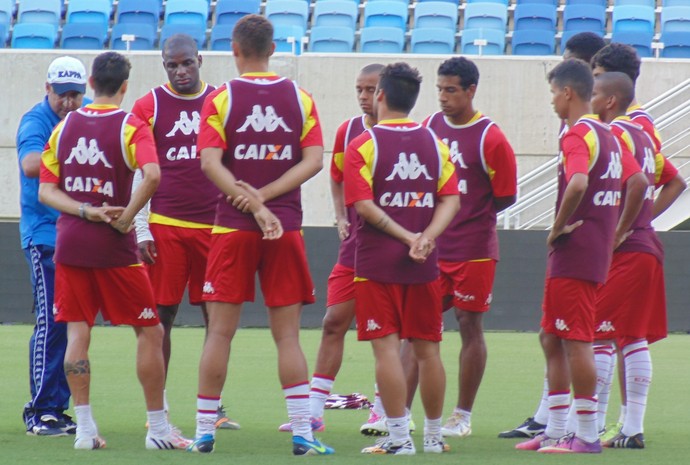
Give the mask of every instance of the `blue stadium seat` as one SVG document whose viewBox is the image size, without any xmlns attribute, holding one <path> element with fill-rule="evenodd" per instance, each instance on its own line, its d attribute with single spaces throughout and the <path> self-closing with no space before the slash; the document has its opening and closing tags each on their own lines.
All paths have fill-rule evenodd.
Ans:
<svg viewBox="0 0 690 465">
<path fill-rule="evenodd" d="M 26 23 L 24 22 L 15 24 L 13 31 L 11 43 L 11 48 L 32 49 L 54 49 L 57 33 L 55 26 L 51 23 Z"/>
<path fill-rule="evenodd" d="M 647 6 L 652 8 L 656 8 L 656 0 L 614 0 L 614 7 L 623 6 L 628 6 L 632 5 L 639 6 Z"/>
<path fill-rule="evenodd" d="M 440 1 L 453 4 L 457 7 L 459 6 L 460 0 L 417 0 L 417 3 L 423 3 L 431 1 Z"/>
<path fill-rule="evenodd" d="M 353 52 L 354 46 L 354 30 L 348 27 L 336 26 L 316 26 L 311 29 L 311 35 L 309 45 L 309 51 L 313 52 L 332 53 L 346 53 Z"/>
<path fill-rule="evenodd" d="M 671 31 L 669 32 L 661 33 L 660 42 L 664 43 L 664 47 L 661 52 L 661 57 L 666 58 L 690 58 L 690 32 Z"/>
<path fill-rule="evenodd" d="M 111 36 L 111 48 L 115 50 L 127 50 L 127 43 L 121 39 L 123 34 L 135 36 L 135 40 L 130 42 L 130 50 L 152 50 L 156 41 L 156 28 L 150 24 L 146 23 L 118 23 L 113 26 Z"/>
<path fill-rule="evenodd" d="M 416 28 L 411 31 L 411 46 L 410 48 L 412 53 L 429 54 L 450 54 L 454 53 L 455 45 L 455 34 L 453 30 L 446 28 Z"/>
<path fill-rule="evenodd" d="M 653 52 L 651 46 L 654 34 L 653 32 L 625 31 L 613 31 L 611 42 L 627 44 L 635 48 L 640 57 L 653 57 Z"/>
<path fill-rule="evenodd" d="M 688 1 L 686 0 L 663 0 L 662 3 L 663 8 L 669 7 L 680 6 L 688 6 Z"/>
<path fill-rule="evenodd" d="M 516 5 L 527 4 L 535 4 L 548 5 L 552 5 L 557 7 L 560 3 L 560 0 L 516 0 Z"/>
<path fill-rule="evenodd" d="M 605 7 L 591 4 L 585 5 L 569 4 L 565 6 L 563 13 L 563 31 L 589 31 L 604 34 L 606 21 L 606 11 Z"/>
<path fill-rule="evenodd" d="M 655 11 L 653 7 L 638 5 L 621 5 L 614 8 L 612 18 L 613 27 L 612 28 L 613 32 L 621 32 L 625 31 L 636 32 L 654 32 L 655 28 Z"/>
<path fill-rule="evenodd" d="M 674 6 L 672 7 L 664 7 L 661 11 L 661 30 L 662 34 L 665 32 L 686 32 L 690 31 L 690 6 Z"/>
<path fill-rule="evenodd" d="M 369 2 L 365 5 L 364 12 L 364 27 L 397 27 L 403 31 L 407 31 L 408 12 L 408 8 L 407 4 L 395 1 L 382 1 Z"/>
<path fill-rule="evenodd" d="M 575 31 L 563 31 L 560 43 L 561 45 L 561 52 L 563 52 L 568 41 L 571 37 L 583 31 L 577 30 L 573 30 Z M 603 38 L 604 36 L 604 32 L 600 31 L 589 31 L 598 35 Z"/>
<path fill-rule="evenodd" d="M 493 29 L 463 29 L 461 39 L 461 54 L 479 55 L 481 51 L 481 55 L 503 55 L 505 50 L 505 35 L 504 31 Z M 485 40 L 488 44 L 484 46 L 475 45 L 474 41 L 478 39 Z"/>
<path fill-rule="evenodd" d="M 260 10 L 260 0 L 218 0 L 215 9 L 215 24 L 230 24 L 234 25 L 240 19 L 244 16 L 250 14 L 258 14 Z"/>
<path fill-rule="evenodd" d="M 594 5 L 606 7 L 608 4 L 608 0 L 566 0 L 566 6 L 571 5 Z"/>
<path fill-rule="evenodd" d="M 471 3 L 466 5 L 464 16 L 464 24 L 463 29 L 493 29 L 505 31 L 507 22 L 507 7 L 501 4 L 485 3 Z"/>
<path fill-rule="evenodd" d="M 163 47 L 166 39 L 173 35 L 182 33 L 191 36 L 197 44 L 198 49 L 203 49 L 206 42 L 206 27 L 202 27 L 197 24 L 174 23 L 172 24 L 163 24 L 161 31 L 159 43 L 161 50 Z"/>
<path fill-rule="evenodd" d="M 504 5 L 507 7 L 511 1 L 507 0 L 466 0 L 466 4 L 481 3 L 485 4 L 488 3 L 492 3 Z"/>
<path fill-rule="evenodd" d="M 209 9 L 209 3 L 205 0 L 167 0 L 165 10 L 164 21 L 165 25 L 171 25 L 180 24 L 203 27 L 205 30 L 208 17 Z"/>
<path fill-rule="evenodd" d="M 15 2 L 12 0 L 0 0 L 0 26 L 6 26 L 4 31 L 6 36 L 8 31 L 9 27 L 12 22 L 13 15 Z"/>
<path fill-rule="evenodd" d="M 68 6 L 66 17 L 66 23 L 95 23 L 102 24 L 107 29 L 112 9 L 111 0 L 70 0 Z"/>
<path fill-rule="evenodd" d="M 64 49 L 99 50 L 102 49 L 107 37 L 107 30 L 102 24 L 98 23 L 77 22 L 75 23 L 66 23 L 63 27 L 60 42 L 60 47 Z"/>
<path fill-rule="evenodd" d="M 534 30 L 514 30 L 512 38 L 512 55 L 535 56 L 553 55 L 555 52 L 555 36 L 553 32 L 545 30 L 536 29 Z"/>
<path fill-rule="evenodd" d="M 307 29 L 307 21 L 309 13 L 309 4 L 303 0 L 271 0 L 266 3 L 264 15 L 273 23 L 274 27 L 281 26 L 298 26 L 302 28 L 302 37 Z"/>
<path fill-rule="evenodd" d="M 60 22 L 62 6 L 59 0 L 22 0 L 19 6 L 17 17 L 17 23 L 45 23 L 53 25 L 56 33 Z"/>
<path fill-rule="evenodd" d="M 232 51 L 232 32 L 234 27 L 234 23 L 232 24 L 215 24 L 211 31 L 210 42 L 209 49 L 215 51 Z"/>
<path fill-rule="evenodd" d="M 396 27 L 365 27 L 361 29 L 360 41 L 361 45 L 361 52 L 366 53 L 402 53 L 404 48 L 405 39 L 403 30 Z"/>
<path fill-rule="evenodd" d="M 147 24 L 157 29 L 160 16 L 161 8 L 160 0 L 119 0 L 116 15 L 116 23 L 140 23 Z"/>
<path fill-rule="evenodd" d="M 321 0 L 316 2 L 313 14 L 312 25 L 318 27 L 346 27 L 355 30 L 357 25 L 358 5 L 350 0 Z"/>
<path fill-rule="evenodd" d="M 518 4 L 514 12 L 514 30 L 533 30 L 538 29 L 550 31 L 555 34 L 557 21 L 557 7 L 543 4 Z"/>
<path fill-rule="evenodd" d="M 451 30 L 454 32 L 458 29 L 458 6 L 447 2 L 441 2 L 437 1 L 433 2 L 418 3 L 414 10 L 414 29 L 427 28 L 443 28 Z"/>
<path fill-rule="evenodd" d="M 302 48 L 301 41 L 305 34 L 305 29 L 298 25 L 286 25 L 274 25 L 274 41 L 276 45 L 275 52 L 281 52 L 294 53 L 297 55 L 301 54 Z"/>
</svg>

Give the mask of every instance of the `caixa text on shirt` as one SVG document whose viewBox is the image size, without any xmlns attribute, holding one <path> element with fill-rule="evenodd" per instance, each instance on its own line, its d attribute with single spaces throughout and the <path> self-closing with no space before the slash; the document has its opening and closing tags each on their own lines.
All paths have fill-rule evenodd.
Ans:
<svg viewBox="0 0 690 465">
<path fill-rule="evenodd" d="M 94 192 L 109 197 L 114 197 L 113 183 L 110 181 L 105 181 L 99 178 L 75 176 L 75 177 L 67 176 L 64 181 L 65 190 L 68 192 Z"/>
</svg>

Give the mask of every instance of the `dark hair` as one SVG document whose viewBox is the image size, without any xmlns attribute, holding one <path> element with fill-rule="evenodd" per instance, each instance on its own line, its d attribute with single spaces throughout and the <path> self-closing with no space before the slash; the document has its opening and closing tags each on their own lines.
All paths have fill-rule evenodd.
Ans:
<svg viewBox="0 0 690 465">
<path fill-rule="evenodd" d="M 388 108 L 394 111 L 409 113 L 415 105 L 420 89 L 422 78 L 417 69 L 404 62 L 400 62 L 386 65 L 380 73 L 379 89 L 383 90 Z"/>
<path fill-rule="evenodd" d="M 198 55 L 198 46 L 195 40 L 189 35 L 183 33 L 179 33 L 173 35 L 166 39 L 162 47 L 162 55 L 165 60 L 167 54 L 179 48 L 189 47 L 192 51 L 194 55 Z"/>
<path fill-rule="evenodd" d="M 602 84 L 601 88 L 605 96 L 615 96 L 617 103 L 617 110 L 622 113 L 625 113 L 630 104 L 634 99 L 634 84 L 627 74 L 620 72 L 605 72 L 595 77 L 595 81 Z"/>
<path fill-rule="evenodd" d="M 547 78 L 549 83 L 553 83 L 560 88 L 570 87 L 582 101 L 589 101 L 591 97 L 593 85 L 593 77 L 592 72 L 588 64 L 581 60 L 577 59 L 569 59 L 562 62 L 549 72 Z"/>
<path fill-rule="evenodd" d="M 606 45 L 604 39 L 600 36 L 593 32 L 585 31 L 576 34 L 570 37 L 566 43 L 564 49 L 570 52 L 572 58 L 577 58 L 589 63 L 594 55 Z"/>
<path fill-rule="evenodd" d="M 641 61 L 636 51 L 633 47 L 626 44 L 618 43 L 611 43 L 603 48 L 595 54 L 591 61 L 592 68 L 599 67 L 603 68 L 606 72 L 616 71 L 625 73 L 635 83 L 640 73 L 640 69 Z"/>
<path fill-rule="evenodd" d="M 98 55 L 93 61 L 91 74 L 95 95 L 111 97 L 115 95 L 129 76 L 131 65 L 126 56 L 114 51 L 109 51 Z"/>
<path fill-rule="evenodd" d="M 380 74 L 382 70 L 386 67 L 382 64 L 377 63 L 373 63 L 365 66 L 361 69 L 359 74 L 361 75 L 374 74 L 372 73 Z"/>
<path fill-rule="evenodd" d="M 245 16 L 238 21 L 235 26 L 232 33 L 232 41 L 238 44 L 242 54 L 247 57 L 266 58 L 271 56 L 274 30 L 273 26 L 269 20 L 262 16 L 257 14 L 252 14 Z"/>
<path fill-rule="evenodd" d="M 466 90 L 469 86 L 478 84 L 479 76 L 479 72 L 474 62 L 464 57 L 453 57 L 443 62 L 438 69 L 437 75 L 442 76 L 457 76 L 460 81 L 461 87 Z"/>
</svg>

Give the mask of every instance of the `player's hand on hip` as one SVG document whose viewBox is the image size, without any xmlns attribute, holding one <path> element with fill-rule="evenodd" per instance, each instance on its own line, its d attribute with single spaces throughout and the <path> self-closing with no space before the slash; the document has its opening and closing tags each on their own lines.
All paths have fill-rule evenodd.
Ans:
<svg viewBox="0 0 690 465">
<path fill-rule="evenodd" d="M 254 217 L 260 227 L 263 234 L 263 239 L 270 240 L 279 239 L 283 233 L 282 225 L 279 219 L 269 210 L 265 207 L 263 207 L 254 213 Z"/>
<path fill-rule="evenodd" d="M 154 264 L 157 257 L 157 252 L 155 242 L 151 240 L 146 240 L 138 243 L 138 248 L 142 259 L 145 263 L 150 264 Z"/>
</svg>

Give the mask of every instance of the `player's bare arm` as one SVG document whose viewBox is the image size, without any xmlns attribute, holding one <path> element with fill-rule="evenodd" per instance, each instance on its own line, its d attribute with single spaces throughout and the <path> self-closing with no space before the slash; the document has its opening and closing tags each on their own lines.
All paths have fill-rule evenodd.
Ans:
<svg viewBox="0 0 690 465">
<path fill-rule="evenodd" d="M 147 163 L 141 167 L 142 175 L 142 180 L 137 189 L 133 191 L 129 202 L 121 216 L 116 220 L 111 223 L 111 226 L 124 234 L 130 232 L 134 227 L 134 219 L 136 215 L 150 199 L 155 192 L 160 182 L 161 175 L 158 163 Z"/>
<path fill-rule="evenodd" d="M 663 186 L 661 190 L 657 195 L 653 207 L 653 217 L 656 218 L 669 208 L 669 206 L 680 196 L 687 186 L 685 181 L 679 173 L 676 177 Z"/>
<path fill-rule="evenodd" d="M 106 205 L 102 206 L 93 206 L 82 203 L 72 198 L 58 187 L 57 183 L 41 183 L 39 187 L 39 201 L 44 204 L 56 209 L 61 212 L 81 217 L 93 222 L 101 222 L 110 223 L 124 212 L 124 207 L 110 206 Z"/>
<path fill-rule="evenodd" d="M 21 168 L 25 176 L 31 178 L 38 178 L 40 173 L 41 156 L 41 152 L 30 152 L 23 157 L 21 163 Z"/>
<path fill-rule="evenodd" d="M 626 195 L 623 209 L 616 227 L 614 239 L 614 250 L 623 243 L 632 232 L 630 229 L 634 221 L 637 217 L 643 205 L 646 191 L 649 184 L 644 173 L 638 172 L 628 178 L 625 183 L 626 189 Z"/>
<path fill-rule="evenodd" d="M 551 246 L 558 237 L 564 234 L 568 234 L 578 227 L 582 225 L 583 221 L 579 220 L 569 225 L 568 221 L 579 205 L 585 193 L 588 183 L 588 178 L 586 174 L 582 173 L 575 173 L 571 178 L 565 190 L 562 202 L 558 211 L 552 227 L 547 239 L 547 246 Z"/>
<path fill-rule="evenodd" d="M 337 231 L 341 241 L 349 237 L 350 233 L 350 224 L 347 218 L 347 212 L 344 200 L 344 190 L 343 183 L 335 181 L 333 178 L 330 178 L 330 185 L 332 198 L 335 212 Z"/>
</svg>

